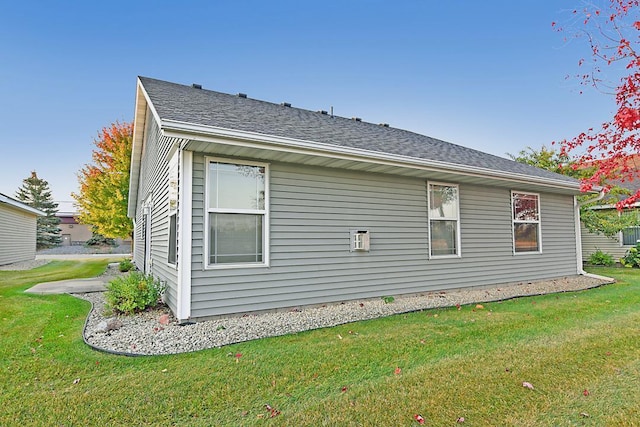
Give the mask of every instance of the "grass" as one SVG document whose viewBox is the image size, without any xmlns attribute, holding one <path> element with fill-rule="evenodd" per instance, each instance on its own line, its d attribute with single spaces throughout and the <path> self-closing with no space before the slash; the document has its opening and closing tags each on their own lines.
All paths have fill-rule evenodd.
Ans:
<svg viewBox="0 0 640 427">
<path fill-rule="evenodd" d="M 58 262 L 27 272 L 0 272 L 0 397 L 0 425 L 188 425 L 192 426 L 237 425 L 418 425 L 413 415 L 422 414 L 428 426 L 454 425 L 461 416 L 469 426 L 517 425 L 522 426 L 632 426 L 640 423 L 640 270 L 598 268 L 595 273 L 616 277 L 620 282 L 593 290 L 483 304 L 482 310 L 474 305 L 413 313 L 239 344 L 182 355 L 131 358 L 95 352 L 83 344 L 81 332 L 89 304 L 69 296 L 35 296 L 21 292 L 35 282 L 99 274 L 105 262 Z M 281 413 L 273 418 L 265 403 Z M 524 381 L 532 383 L 534 391 L 521 386 Z"/>
</svg>

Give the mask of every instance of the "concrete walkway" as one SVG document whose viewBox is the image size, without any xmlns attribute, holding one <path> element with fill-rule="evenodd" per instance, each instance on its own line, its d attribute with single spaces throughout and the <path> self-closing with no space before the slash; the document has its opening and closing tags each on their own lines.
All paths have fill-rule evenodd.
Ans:
<svg viewBox="0 0 640 427">
<path fill-rule="evenodd" d="M 101 292 L 106 291 L 105 282 L 97 278 L 89 278 L 85 279 L 75 279 L 40 283 L 26 290 L 27 293 L 40 294 L 53 294 L 76 293 Z"/>
</svg>

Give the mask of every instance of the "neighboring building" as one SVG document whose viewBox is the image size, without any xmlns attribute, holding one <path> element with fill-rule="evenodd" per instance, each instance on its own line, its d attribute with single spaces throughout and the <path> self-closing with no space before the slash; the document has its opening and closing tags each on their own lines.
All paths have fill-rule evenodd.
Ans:
<svg viewBox="0 0 640 427">
<path fill-rule="evenodd" d="M 611 254 L 617 262 L 618 260 L 625 255 L 628 249 L 636 245 L 640 240 L 640 227 L 632 227 L 626 228 L 618 233 L 615 237 L 608 237 L 602 234 L 591 233 L 582 225 L 582 255 L 584 260 L 587 261 L 591 255 L 598 250 Z M 615 200 L 611 200 L 605 198 L 601 205 L 593 207 L 592 209 L 614 211 L 616 211 Z M 619 215 L 640 215 L 640 204 L 636 203 L 632 207 L 616 213 Z M 618 183 L 616 184 L 634 193 L 639 189 L 637 180 L 632 182 Z"/>
<path fill-rule="evenodd" d="M 571 178 L 400 129 L 295 108 L 247 98 L 141 77 L 137 86 L 129 202 L 129 215 L 135 220 L 134 261 L 139 268 L 167 282 L 166 301 L 180 321 L 200 320 L 220 315 L 285 308 L 350 300 L 563 277 L 582 273 L 578 205 L 579 183 Z"/>
<path fill-rule="evenodd" d="M 68 201 L 55 202 L 58 203 L 58 211 L 55 215 L 61 219 L 59 226 L 61 230 L 62 246 L 84 245 L 93 235 L 90 225 L 79 223 L 77 219 L 79 213 L 74 202 Z M 120 238 L 114 239 L 116 245 L 130 245 L 133 240 L 129 237 L 124 239 Z"/>
<path fill-rule="evenodd" d="M 0 265 L 8 264 L 17 262 L 33 260 L 36 254 L 36 243 L 37 217 L 46 215 L 44 213 L 12 198 L 0 193 L 0 222 L 3 226 L 3 232 L 0 236 Z"/>
<path fill-rule="evenodd" d="M 58 204 L 58 211 L 55 215 L 60 218 L 59 228 L 61 228 L 62 246 L 83 245 L 92 237 L 91 227 L 85 224 L 78 223 L 77 218 L 78 213 L 75 204 L 70 201 L 59 201 Z"/>
</svg>

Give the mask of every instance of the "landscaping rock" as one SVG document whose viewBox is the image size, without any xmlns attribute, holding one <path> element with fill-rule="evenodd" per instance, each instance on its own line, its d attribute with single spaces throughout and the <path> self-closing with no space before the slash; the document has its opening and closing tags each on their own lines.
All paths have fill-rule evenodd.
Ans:
<svg viewBox="0 0 640 427">
<path fill-rule="evenodd" d="M 449 290 L 445 293 L 437 292 L 427 292 L 416 295 L 395 297 L 393 302 L 387 304 L 380 298 L 324 305 L 319 307 L 302 307 L 296 310 L 234 316 L 189 324 L 181 325 L 174 321 L 169 309 L 162 306 L 130 316 L 121 316 L 117 318 L 104 318 L 104 293 L 74 294 L 78 297 L 93 302 L 93 308 L 89 315 L 85 332 L 85 339 L 93 348 L 130 354 L 147 355 L 170 354 L 189 352 L 250 340 L 293 333 L 408 312 L 443 307 L 457 307 L 470 304 L 473 310 L 481 310 L 481 303 L 519 297 L 558 292 L 576 291 L 597 287 L 610 281 L 587 276 L 572 276 L 568 278 L 527 283 L 502 284 L 498 286 Z M 95 333 L 98 329 L 105 333 Z"/>
</svg>

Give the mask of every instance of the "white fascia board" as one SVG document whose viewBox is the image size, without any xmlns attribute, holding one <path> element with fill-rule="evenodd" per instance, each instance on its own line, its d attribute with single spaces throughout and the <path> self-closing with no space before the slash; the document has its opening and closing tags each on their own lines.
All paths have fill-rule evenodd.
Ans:
<svg viewBox="0 0 640 427">
<path fill-rule="evenodd" d="M 4 194 L 0 194 L 0 203 L 4 203 L 13 207 L 14 208 L 28 212 L 37 216 L 45 216 L 47 214 L 37 209 L 6 196 Z"/>
<path fill-rule="evenodd" d="M 144 134 L 148 118 L 147 115 L 147 107 L 151 112 L 157 123 L 160 123 L 160 118 L 151 101 L 140 79 L 138 77 L 137 82 L 136 97 L 134 113 L 134 128 L 132 142 L 132 151 L 130 169 L 130 179 L 128 205 L 127 215 L 131 218 L 135 217 L 137 202 L 141 159 L 144 142 Z"/>
<path fill-rule="evenodd" d="M 452 172 L 463 175 L 496 178 L 517 182 L 578 191 L 580 187 L 580 183 L 569 183 L 564 181 L 478 167 L 398 155 L 307 141 L 296 139 L 195 124 L 171 120 L 161 120 L 160 126 L 165 136 L 181 138 L 199 139 L 206 141 L 216 137 L 225 139 L 214 142 L 247 147 L 269 149 L 279 151 L 320 156 L 373 163 L 441 172 Z"/>
</svg>

